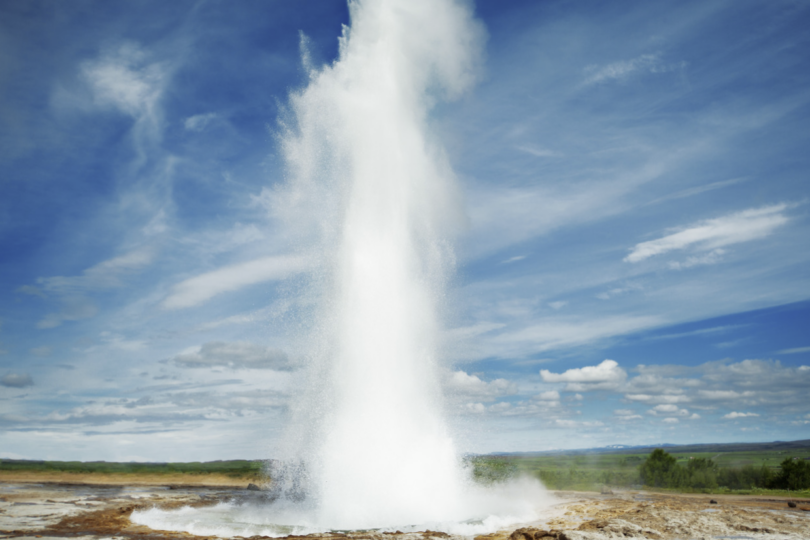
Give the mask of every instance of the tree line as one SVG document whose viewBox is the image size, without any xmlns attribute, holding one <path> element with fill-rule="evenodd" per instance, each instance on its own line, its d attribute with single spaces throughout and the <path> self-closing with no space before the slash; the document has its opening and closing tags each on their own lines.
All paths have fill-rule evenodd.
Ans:
<svg viewBox="0 0 810 540">
<path fill-rule="evenodd" d="M 760 466 L 747 465 L 740 468 L 720 467 L 708 458 L 691 458 L 684 467 L 678 463 L 675 457 L 661 449 L 655 449 L 639 468 L 639 475 L 642 484 L 652 487 L 700 489 L 714 489 L 721 487 L 732 489 L 748 489 L 757 488 L 787 490 L 803 490 L 810 489 L 810 462 L 802 459 L 787 458 L 782 461 L 778 470 L 774 470 L 764 465 Z"/>
</svg>

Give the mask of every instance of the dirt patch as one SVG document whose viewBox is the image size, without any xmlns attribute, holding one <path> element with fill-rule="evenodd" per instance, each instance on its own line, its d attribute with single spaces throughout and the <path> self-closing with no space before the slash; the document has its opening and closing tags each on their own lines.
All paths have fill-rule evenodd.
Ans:
<svg viewBox="0 0 810 540">
<path fill-rule="evenodd" d="M 243 488 L 257 479 L 234 478 L 223 474 L 194 474 L 172 473 L 161 474 L 87 473 L 24 471 L 0 471 L 0 483 L 40 483 L 73 485 L 150 486 L 199 486 Z"/>
<path fill-rule="evenodd" d="M 635 538 L 670 540 L 689 538 L 723 539 L 800 540 L 810 538 L 810 514 L 800 508 L 810 507 L 810 500 L 773 497 L 663 494 L 639 492 L 617 492 L 611 494 L 556 492 L 559 503 L 536 522 L 478 537 L 474 540 L 599 540 Z M 171 489 L 164 487 L 150 487 L 145 482 L 127 486 L 58 485 L 0 484 L 0 536 L 102 539 L 114 537 L 124 540 L 192 539 L 209 540 L 215 538 L 179 532 L 159 531 L 135 524 L 129 519 L 133 511 L 155 507 L 169 509 L 185 506 L 202 507 L 228 500 L 244 500 L 256 496 L 243 488 L 235 491 L 222 486 L 210 487 L 201 486 Z M 288 540 L 460 540 L 460 537 L 432 531 L 413 533 L 353 532 L 289 536 Z M 796 502 L 792 509 L 787 502 Z"/>
</svg>

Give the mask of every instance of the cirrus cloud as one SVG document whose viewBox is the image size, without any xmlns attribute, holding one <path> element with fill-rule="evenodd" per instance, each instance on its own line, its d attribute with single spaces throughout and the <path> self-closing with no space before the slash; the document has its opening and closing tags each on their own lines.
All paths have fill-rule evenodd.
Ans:
<svg viewBox="0 0 810 540">
<path fill-rule="evenodd" d="M 280 280 L 303 271 L 308 265 L 307 258 L 295 256 L 270 256 L 222 268 L 187 279 L 175 285 L 172 292 L 162 303 L 162 308 L 170 310 L 192 307 L 199 305 L 222 293 L 232 292 L 247 286 L 273 280 Z"/>
<path fill-rule="evenodd" d="M 683 267 L 716 262 L 723 253 L 720 247 L 759 239 L 769 235 L 777 228 L 787 223 L 788 217 L 784 215 L 787 204 L 777 204 L 760 208 L 754 208 L 712 219 L 706 220 L 655 240 L 641 242 L 632 248 L 630 254 L 624 258 L 624 262 L 637 263 L 654 256 L 677 250 L 683 250 L 691 247 L 701 251 L 709 251 L 709 255 L 702 257 L 693 257 L 677 267 Z"/>
</svg>

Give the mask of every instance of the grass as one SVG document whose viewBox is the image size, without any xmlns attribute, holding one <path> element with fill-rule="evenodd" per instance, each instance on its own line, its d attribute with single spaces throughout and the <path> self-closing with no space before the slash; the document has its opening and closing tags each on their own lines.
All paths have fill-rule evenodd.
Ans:
<svg viewBox="0 0 810 540">
<path fill-rule="evenodd" d="M 640 452 L 629 450 L 607 453 L 591 453 L 576 452 L 553 454 L 478 456 L 470 459 L 475 476 L 479 481 L 490 482 L 521 474 L 537 477 L 549 488 L 559 490 L 598 491 L 605 487 L 642 488 L 637 468 L 650 456 L 647 450 Z M 670 447 L 665 450 L 675 457 L 680 465 L 685 466 L 693 458 L 709 458 L 721 468 L 740 468 L 747 465 L 759 466 L 763 464 L 775 471 L 786 457 L 810 458 L 810 445 L 798 446 L 788 449 L 771 449 L 766 443 L 759 449 L 749 447 L 739 450 L 729 445 L 719 445 L 713 448 L 699 447 Z M 810 492 L 803 492 L 759 489 L 736 490 L 721 487 L 711 490 L 692 490 L 692 492 L 724 494 L 745 494 L 810 497 Z M 690 492 L 682 488 L 681 492 Z"/>
<path fill-rule="evenodd" d="M 469 459 L 475 478 L 482 483 L 493 483 L 517 475 L 537 476 L 549 489 L 588 491 L 599 491 L 603 486 L 614 487 L 641 488 L 637 467 L 647 459 L 649 452 L 629 450 L 624 452 L 592 453 L 576 452 L 555 454 L 529 455 L 477 456 Z M 243 460 L 177 463 L 137 463 L 15 460 L 3 459 L 0 463 L 0 471 L 55 472 L 90 474 L 176 474 L 195 475 L 220 474 L 235 479 L 252 479 L 262 476 L 265 461 Z M 709 448 L 703 444 L 701 447 L 671 447 L 666 450 L 685 466 L 691 458 L 709 458 L 722 468 L 727 467 L 739 468 L 748 465 L 760 466 L 764 464 L 775 471 L 786 457 L 810 458 L 810 444 L 786 449 L 773 449 L 764 444 L 759 449 L 749 446 L 738 450 L 728 445 Z M 703 493 L 810 497 L 810 491 L 797 492 L 759 489 L 735 490 L 721 487 L 713 490 L 691 490 Z"/>
<path fill-rule="evenodd" d="M 39 472 L 61 472 L 83 474 L 91 474 L 95 473 L 104 474 L 184 474 L 193 475 L 222 474 L 235 479 L 246 478 L 255 478 L 263 472 L 264 461 L 238 460 L 206 462 L 171 463 L 141 463 L 133 462 L 125 463 L 100 461 L 92 462 L 68 461 L 45 461 L 1 459 L 0 464 L 0 471 Z"/>
</svg>

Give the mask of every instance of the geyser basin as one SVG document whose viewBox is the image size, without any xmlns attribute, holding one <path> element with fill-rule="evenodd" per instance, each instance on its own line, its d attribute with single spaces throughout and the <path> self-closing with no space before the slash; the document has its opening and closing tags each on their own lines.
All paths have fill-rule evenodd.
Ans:
<svg viewBox="0 0 810 540">
<path fill-rule="evenodd" d="M 265 502 L 260 498 L 240 499 L 200 508 L 185 507 L 173 510 L 150 509 L 132 512 L 131 521 L 158 530 L 179 531 L 202 536 L 259 536 L 278 537 L 318 533 L 368 531 L 390 532 L 399 531 L 404 533 L 431 530 L 462 536 L 472 536 L 490 533 L 509 527 L 538 520 L 556 502 L 536 480 L 526 478 L 489 486 L 470 486 L 460 504 L 471 514 L 465 519 L 412 523 L 390 524 L 386 526 L 349 529 L 337 527 L 325 520 L 314 505 L 284 501 Z"/>
</svg>

